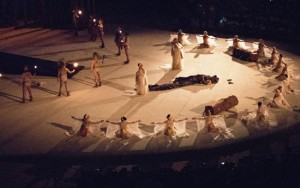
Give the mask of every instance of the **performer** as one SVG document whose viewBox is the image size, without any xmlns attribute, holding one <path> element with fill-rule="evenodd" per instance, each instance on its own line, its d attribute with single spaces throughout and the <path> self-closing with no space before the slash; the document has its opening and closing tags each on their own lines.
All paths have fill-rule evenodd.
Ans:
<svg viewBox="0 0 300 188">
<path fill-rule="evenodd" d="M 81 120 L 81 118 L 77 118 L 73 116 L 70 116 L 74 119 L 77 120 L 82 121 L 82 122 L 81 126 L 79 130 L 76 134 L 76 136 L 78 136 L 85 137 L 89 135 L 93 135 L 93 132 L 91 128 L 91 124 L 97 124 L 103 122 L 103 120 L 96 122 L 94 122 L 90 120 L 90 116 L 87 114 L 85 114 Z"/>
<path fill-rule="evenodd" d="M 275 95 L 274 95 L 272 103 L 269 103 L 268 106 L 273 107 L 278 107 L 283 109 L 292 110 L 292 106 L 287 102 L 283 95 L 282 90 L 282 86 L 278 86 L 278 87 L 275 91 Z"/>
<path fill-rule="evenodd" d="M 136 73 L 136 86 L 137 94 L 139 95 L 143 95 L 147 94 L 149 89 L 148 88 L 148 82 L 146 72 L 144 68 L 143 69 L 143 64 L 139 63 L 138 66 L 139 67 L 137 72 Z"/>
<path fill-rule="evenodd" d="M 277 63 L 275 62 L 278 62 L 279 58 L 278 56 L 278 52 L 276 48 L 277 47 L 273 47 L 272 49 L 271 58 L 266 61 L 266 64 L 269 64 L 273 66 Z"/>
<path fill-rule="evenodd" d="M 100 62 L 98 53 L 94 52 L 93 55 L 93 60 L 91 62 L 91 71 L 94 77 L 95 82 L 95 86 L 93 87 L 97 87 L 102 85 L 100 74 Z M 103 64 L 103 61 L 102 62 Z"/>
<path fill-rule="evenodd" d="M 277 80 L 281 81 L 285 80 L 288 76 L 289 75 L 288 72 L 288 66 L 285 62 L 281 61 L 281 65 L 282 69 L 280 67 L 281 71 L 279 75 L 275 77 Z"/>
<path fill-rule="evenodd" d="M 164 131 L 164 135 L 169 136 L 171 141 L 176 139 L 176 131 L 174 126 L 174 122 L 180 122 L 186 120 L 187 120 L 187 118 L 178 120 L 173 119 L 173 117 L 169 114 L 165 117 L 168 119 L 163 122 L 152 122 L 152 124 L 165 124 L 166 126 L 165 130 Z"/>
<path fill-rule="evenodd" d="M 233 39 L 233 48 L 240 49 L 241 49 L 240 42 L 239 44 L 240 40 L 238 37 L 238 35 L 235 35 Z"/>
<path fill-rule="evenodd" d="M 279 59 L 274 69 L 273 70 L 274 72 L 281 73 L 284 67 L 283 55 L 281 54 L 280 53 Z"/>
<path fill-rule="evenodd" d="M 184 45 L 184 34 L 182 30 L 180 29 L 179 28 L 178 35 L 178 42 L 182 45 Z"/>
<path fill-rule="evenodd" d="M 80 13 L 79 15 L 80 12 L 76 10 L 74 10 L 72 11 L 73 17 L 73 21 L 74 35 L 76 37 L 78 37 L 78 25 L 79 17 Z"/>
<path fill-rule="evenodd" d="M 28 67 L 26 66 L 24 66 L 24 68 L 23 72 L 21 76 L 22 80 L 21 85 L 22 83 L 22 90 L 23 94 L 22 103 L 25 103 L 26 94 L 26 90 L 28 91 L 29 95 L 29 100 L 32 101 L 33 99 L 31 89 L 31 80 L 33 76 L 32 75 L 29 71 Z"/>
<path fill-rule="evenodd" d="M 210 110 L 208 110 L 205 115 L 205 120 L 208 127 L 207 128 L 208 132 L 218 132 L 219 130 L 215 125 L 213 121 L 213 118 L 211 114 Z"/>
<path fill-rule="evenodd" d="M 265 57 L 265 50 L 264 49 L 266 46 L 263 40 L 261 39 L 259 39 L 258 50 L 257 51 L 258 57 Z"/>
<path fill-rule="evenodd" d="M 64 61 L 59 62 L 59 68 L 58 72 L 57 81 L 61 82 L 60 83 L 59 92 L 58 96 L 61 96 L 61 90 L 64 84 L 67 94 L 67 96 L 70 96 L 70 92 L 68 91 L 67 84 L 67 73 L 71 74 L 75 72 L 75 70 L 70 71 L 67 67 L 66 69 L 66 61 L 62 60 Z"/>
<path fill-rule="evenodd" d="M 117 46 L 118 50 L 117 56 L 118 55 L 119 56 L 121 55 L 121 51 L 123 48 L 124 43 L 124 39 L 122 38 L 124 38 L 122 30 L 120 26 L 119 25 L 116 31 L 115 36 L 115 37 L 114 41 Z"/>
<path fill-rule="evenodd" d="M 125 64 L 128 64 L 130 62 L 129 55 L 129 37 L 127 36 L 129 36 L 128 32 L 125 32 L 125 34 L 124 45 L 123 43 L 124 47 L 126 58 Z"/>
<path fill-rule="evenodd" d="M 267 106 L 263 105 L 262 102 L 258 102 L 258 107 L 256 115 L 257 122 L 260 123 L 266 122 L 268 118 L 268 110 Z"/>
<path fill-rule="evenodd" d="M 181 70 L 183 67 L 183 46 L 179 43 L 177 38 L 176 37 L 173 41 L 173 45 L 171 51 L 171 53 L 173 61 L 172 65 L 172 69 L 177 70 Z"/>
<path fill-rule="evenodd" d="M 92 16 L 90 16 L 89 19 L 89 26 L 88 28 L 90 36 L 90 41 L 95 41 L 97 37 L 97 33 L 96 28 L 97 30 L 96 22 L 96 18 L 95 18 Z"/>
<path fill-rule="evenodd" d="M 206 31 L 204 31 L 203 36 L 203 47 L 208 48 L 210 48 L 210 45 L 208 40 L 209 38 L 208 32 Z"/>
<path fill-rule="evenodd" d="M 129 124 L 133 124 L 138 122 L 142 122 L 139 120 L 132 122 L 127 122 L 127 118 L 124 116 L 122 117 L 121 118 L 121 122 L 112 122 L 108 120 L 105 122 L 113 123 L 111 124 L 116 124 L 120 126 L 120 131 L 118 135 L 117 136 L 123 139 L 130 139 L 128 138 L 132 137 L 133 134 L 132 133 L 128 131 L 128 126 Z"/>
<path fill-rule="evenodd" d="M 99 47 L 104 48 L 105 46 L 104 41 L 103 36 L 104 38 L 104 30 L 103 21 L 101 17 L 98 22 L 98 30 L 101 43 L 101 46 Z"/>
</svg>

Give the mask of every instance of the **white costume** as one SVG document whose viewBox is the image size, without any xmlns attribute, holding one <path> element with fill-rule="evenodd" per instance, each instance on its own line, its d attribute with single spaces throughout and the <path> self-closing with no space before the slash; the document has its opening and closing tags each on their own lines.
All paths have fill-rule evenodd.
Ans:
<svg viewBox="0 0 300 188">
<path fill-rule="evenodd" d="M 183 67 L 183 46 L 177 41 L 175 41 L 172 47 L 171 52 L 172 58 L 173 60 L 172 65 L 172 69 L 179 70 L 177 69 L 181 70 Z"/>
<path fill-rule="evenodd" d="M 137 72 L 136 73 L 136 86 L 137 94 L 140 95 L 144 95 L 148 93 L 148 84 L 146 72 L 144 69 L 142 64 L 139 64 L 139 68 Z"/>
</svg>

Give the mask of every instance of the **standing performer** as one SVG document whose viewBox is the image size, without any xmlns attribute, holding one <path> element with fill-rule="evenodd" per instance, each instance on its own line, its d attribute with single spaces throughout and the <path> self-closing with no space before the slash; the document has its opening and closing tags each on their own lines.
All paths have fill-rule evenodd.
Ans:
<svg viewBox="0 0 300 188">
<path fill-rule="evenodd" d="M 89 26 L 88 28 L 90 36 L 90 41 L 95 41 L 97 37 L 97 29 L 96 18 L 95 18 L 92 16 L 90 16 L 89 21 Z"/>
<path fill-rule="evenodd" d="M 70 92 L 68 91 L 67 84 L 67 73 L 71 74 L 75 72 L 75 70 L 70 71 L 67 67 L 66 69 L 66 63 L 63 59 L 63 61 L 59 62 L 59 67 L 57 81 L 61 82 L 60 83 L 59 92 L 58 96 L 61 96 L 61 90 L 64 84 L 65 85 L 66 93 L 67 91 L 67 96 L 70 96 Z"/>
<path fill-rule="evenodd" d="M 104 48 L 105 46 L 104 41 L 103 36 L 104 38 L 104 30 L 103 21 L 101 17 L 98 22 L 98 27 L 99 35 L 101 43 L 101 46 L 99 47 Z"/>
<path fill-rule="evenodd" d="M 180 29 L 179 28 L 178 35 L 178 42 L 182 45 L 184 45 L 184 34 L 182 30 Z"/>
<path fill-rule="evenodd" d="M 283 56 L 284 55 L 280 54 L 279 59 L 273 70 L 274 72 L 281 73 L 284 67 L 284 63 L 285 64 L 283 60 Z"/>
<path fill-rule="evenodd" d="M 266 46 L 263 40 L 261 39 L 259 39 L 259 41 L 257 53 L 259 57 L 265 57 L 265 50 L 264 49 Z"/>
<path fill-rule="evenodd" d="M 173 41 L 173 45 L 171 51 L 171 55 L 173 60 L 172 65 L 172 69 L 177 70 L 181 70 L 183 67 L 183 46 L 179 43 L 177 38 L 176 37 Z"/>
<path fill-rule="evenodd" d="M 208 48 L 210 48 L 209 41 L 208 42 L 209 36 L 207 31 L 204 31 L 203 36 L 203 47 Z"/>
<path fill-rule="evenodd" d="M 116 31 L 115 36 L 115 37 L 114 41 L 117 46 L 118 50 L 118 51 L 117 55 L 119 56 L 121 55 L 121 51 L 123 48 L 124 41 L 123 37 L 123 33 L 121 28 L 119 25 Z"/>
<path fill-rule="evenodd" d="M 235 35 L 233 39 L 233 48 L 240 49 L 241 47 L 239 43 L 240 41 L 238 37 L 238 35 Z"/>
<path fill-rule="evenodd" d="M 129 36 L 128 32 L 125 32 L 125 35 L 124 44 L 123 44 L 125 52 L 126 58 L 125 64 L 128 64 L 130 62 L 129 55 L 129 37 L 127 36 Z"/>
<path fill-rule="evenodd" d="M 136 73 L 136 86 L 137 94 L 139 95 L 143 95 L 147 94 L 149 89 L 148 88 L 148 84 L 146 72 L 144 68 L 143 69 L 143 64 L 139 63 L 138 66 L 139 68 L 137 72 Z"/>
<path fill-rule="evenodd" d="M 95 86 L 93 87 L 97 87 L 102 85 L 101 79 L 100 76 L 100 64 L 99 57 L 98 53 L 94 52 L 93 55 L 93 59 L 91 63 L 91 71 L 93 74 L 95 82 Z M 102 62 L 103 64 L 103 61 Z"/>
<path fill-rule="evenodd" d="M 73 17 L 73 22 L 74 36 L 77 37 L 78 37 L 78 24 L 79 18 L 81 11 L 74 10 L 72 11 Z"/>
<path fill-rule="evenodd" d="M 32 101 L 33 99 L 31 89 L 31 80 L 33 76 L 32 75 L 29 71 L 27 65 L 26 67 L 25 65 L 24 70 L 21 76 L 22 78 L 22 88 L 23 94 L 22 103 L 25 103 L 26 94 L 26 90 L 28 91 L 29 95 L 29 100 Z"/>
</svg>

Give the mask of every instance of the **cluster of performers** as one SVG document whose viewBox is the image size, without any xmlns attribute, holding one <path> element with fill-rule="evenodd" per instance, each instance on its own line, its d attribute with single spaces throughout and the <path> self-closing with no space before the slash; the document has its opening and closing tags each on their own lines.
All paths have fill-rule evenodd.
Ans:
<svg viewBox="0 0 300 188">
<path fill-rule="evenodd" d="M 149 137 L 160 134 L 164 135 L 168 137 L 169 142 L 175 141 L 179 137 L 188 137 L 189 135 L 186 130 L 186 125 L 187 121 L 196 121 L 197 125 L 197 131 L 201 131 L 203 130 L 207 132 L 216 133 L 214 140 L 220 140 L 234 138 L 234 134 L 231 134 L 232 129 L 227 128 L 224 119 L 223 115 L 212 115 L 210 111 L 208 111 L 201 117 L 194 117 L 189 120 L 188 118 L 182 119 L 174 119 L 171 114 L 166 115 L 166 120 L 159 122 L 152 122 L 151 125 L 148 125 L 141 123 L 141 120 L 133 121 L 127 121 L 126 117 L 122 116 L 119 122 L 107 120 L 94 121 L 90 120 L 90 116 L 86 114 L 82 118 L 78 118 L 73 116 L 71 117 L 76 120 L 81 121 L 80 129 L 76 132 L 72 131 L 74 133 L 66 132 L 70 136 L 77 136 L 81 137 L 94 136 L 99 137 L 104 136 L 109 139 L 114 138 L 128 139 L 133 137 L 137 137 L 141 139 L 145 137 Z M 146 133 L 140 130 L 140 125 L 151 127 L 153 131 Z M 97 126 L 98 131 L 94 128 L 93 124 L 97 124 L 100 126 Z M 104 132 L 98 132 L 101 128 L 105 130 Z"/>
<path fill-rule="evenodd" d="M 252 54 L 257 54 L 258 57 L 257 62 L 271 67 L 272 71 L 277 74 L 276 79 L 282 83 L 275 89 L 275 93 L 272 101 L 267 104 L 263 104 L 262 102 L 258 102 L 258 106 L 257 110 L 242 117 L 242 119 L 247 121 L 253 119 L 257 122 L 262 123 L 270 122 L 268 120 L 268 107 L 278 107 L 282 109 L 293 110 L 294 107 L 285 100 L 283 93 L 293 93 L 294 91 L 290 84 L 293 75 L 289 68 L 288 64 L 283 61 L 283 55 L 278 53 L 276 47 L 273 47 L 269 58 L 264 49 L 267 47 L 262 39 L 257 44 L 257 50 L 253 52 L 248 52 Z M 82 121 L 81 129 L 74 135 L 85 137 L 89 134 L 93 134 L 90 128 L 92 124 L 105 122 L 112 125 L 108 126 L 106 135 L 112 135 L 109 130 L 113 130 L 113 135 L 114 135 L 123 139 L 127 139 L 137 134 L 142 134 L 138 127 L 131 133 L 129 124 L 140 123 L 140 121 L 132 122 L 128 122 L 126 117 L 122 117 L 120 122 L 114 122 L 101 120 L 100 122 L 93 122 L 87 114 L 82 118 L 72 118 Z M 184 46 L 188 43 L 186 34 L 179 30 L 178 35 L 172 41 L 171 53 L 172 59 L 172 69 L 177 70 L 183 69 L 184 50 Z M 223 116 L 214 115 L 214 117 L 208 110 L 203 117 L 197 118 L 193 118 L 193 120 L 203 120 L 208 132 L 219 132 L 226 133 L 228 138 L 232 138 L 232 136 L 226 127 L 225 121 L 223 120 L 222 126 L 216 126 L 217 119 Z M 135 78 L 136 84 L 135 89 L 138 95 L 144 95 L 148 93 L 149 89 L 147 76 L 147 72 L 144 68 L 143 64 L 139 63 Z M 164 124 L 162 132 L 166 135 L 170 137 L 171 140 L 176 137 L 178 130 L 185 130 L 185 126 L 180 128 L 175 126 L 176 122 L 186 121 L 188 119 L 180 120 L 173 119 L 171 115 L 168 115 L 166 120 L 162 122 L 153 122 L 154 125 Z M 58 96 L 62 96 L 62 87 L 65 86 L 66 96 L 71 96 L 67 86 L 67 74 L 72 74 L 75 70 L 69 70 L 66 66 L 66 61 L 60 61 L 59 66 L 58 75 L 57 79 L 60 84 Z M 101 58 L 95 51 L 92 56 L 91 67 L 91 71 L 93 75 L 95 83 L 95 87 L 101 86 L 100 68 L 104 61 L 104 56 Z M 126 63 L 129 63 L 128 48 L 128 34 L 124 34 L 121 28 L 118 26 L 115 36 L 115 40 L 118 50 L 117 55 L 121 55 L 121 50 L 124 49 L 127 57 Z M 25 102 L 26 89 L 29 93 L 30 99 L 31 102 L 33 99 L 30 87 L 32 76 L 27 67 L 25 67 L 22 75 L 23 91 L 23 102 Z M 237 35 L 232 39 L 232 43 L 228 49 L 231 53 L 233 55 L 234 50 L 246 50 L 245 48 L 244 41 L 240 40 Z M 217 45 L 213 42 L 216 38 L 209 36 L 207 31 L 205 31 L 201 37 L 203 42 L 199 45 L 205 48 L 211 48 L 213 45 Z M 102 24 L 102 30 L 103 28 L 103 21 L 99 19 L 99 24 Z M 104 47 L 104 42 L 102 42 L 102 47 Z M 155 130 L 160 129 L 156 126 Z M 114 124 L 115 128 L 111 128 Z M 155 135 L 158 131 L 154 131 Z"/>
</svg>

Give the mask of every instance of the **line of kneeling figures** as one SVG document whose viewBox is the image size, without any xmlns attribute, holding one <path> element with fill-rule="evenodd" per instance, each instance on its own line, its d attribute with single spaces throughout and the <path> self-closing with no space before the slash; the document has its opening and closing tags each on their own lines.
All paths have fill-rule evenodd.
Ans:
<svg viewBox="0 0 300 188">
<path fill-rule="evenodd" d="M 133 137 L 137 137 L 141 139 L 148 137 L 156 136 L 160 134 L 168 137 L 170 142 L 177 139 L 175 138 L 189 137 L 186 127 L 187 123 L 196 122 L 196 128 L 197 132 L 205 129 L 209 132 L 217 133 L 217 137 L 214 138 L 214 140 L 218 140 L 231 139 L 235 136 L 231 133 L 233 129 L 227 128 L 223 115 L 213 115 L 209 113 L 202 117 L 194 117 L 189 120 L 188 118 L 182 119 L 174 119 L 169 113 L 167 116 L 165 121 L 159 122 L 153 122 L 149 125 L 143 124 L 140 120 L 134 121 L 127 121 L 127 118 L 123 116 L 120 121 L 116 122 L 108 120 L 94 121 L 90 120 L 90 115 L 85 114 L 83 118 L 79 118 L 72 116 L 72 118 L 81 122 L 80 129 L 76 131 L 74 130 L 67 132 L 67 136 L 72 136 L 85 137 L 90 136 L 103 137 L 103 136 L 109 139 L 119 138 L 124 139 L 128 139 Z"/>
</svg>

